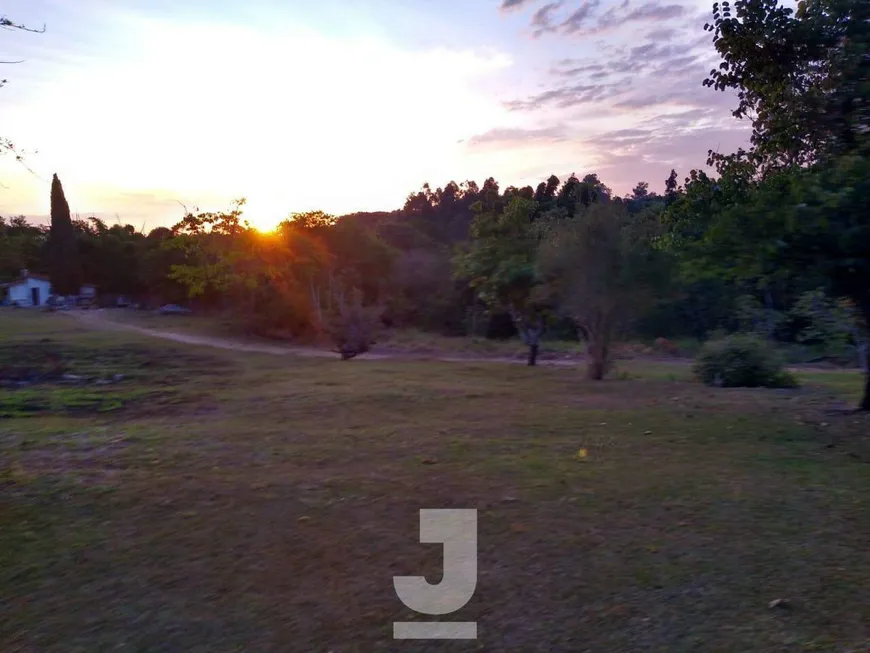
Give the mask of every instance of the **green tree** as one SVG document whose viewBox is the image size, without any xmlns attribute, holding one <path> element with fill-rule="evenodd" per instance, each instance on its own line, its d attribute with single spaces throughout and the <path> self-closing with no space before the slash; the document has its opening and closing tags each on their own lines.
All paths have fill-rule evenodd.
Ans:
<svg viewBox="0 0 870 653">
<path fill-rule="evenodd" d="M 480 212 L 472 223 L 470 243 L 455 258 L 455 276 L 467 280 L 482 302 L 492 311 L 508 311 L 514 320 L 523 342 L 529 347 L 528 365 L 536 365 L 540 341 L 544 326 L 544 306 L 536 297 L 535 291 L 540 282 L 535 271 L 539 236 L 532 220 L 536 210 L 536 202 L 522 197 L 514 197 L 502 213 Z"/>
<path fill-rule="evenodd" d="M 572 318 L 586 336 L 588 348 L 588 378 L 601 380 L 612 366 L 612 344 L 658 297 L 668 275 L 666 255 L 653 245 L 660 230 L 658 220 L 651 211 L 631 215 L 621 203 L 594 203 L 578 213 L 574 219 L 555 221 L 546 226 L 538 263 L 540 274 L 547 281 L 548 295 L 557 302 L 560 311 Z"/>
<path fill-rule="evenodd" d="M 556 194 L 559 188 L 560 182 L 559 178 L 552 174 L 545 182 L 541 182 L 536 189 L 534 199 L 539 205 L 540 210 L 544 212 L 550 209 L 552 204 L 556 197 Z"/>
<path fill-rule="evenodd" d="M 870 60 L 870 4 L 863 0 L 800 0 L 797 12 L 777 0 L 736 0 L 732 5 L 727 1 L 713 4 L 713 23 L 704 27 L 714 35 L 714 44 L 723 60 L 704 83 L 718 90 L 738 90 L 739 101 L 734 113 L 737 118 L 751 117 L 753 127 L 751 152 L 737 152 L 738 157 L 748 157 L 761 173 L 785 167 L 815 163 L 844 154 L 867 151 L 868 129 L 870 125 Z M 728 158 L 710 154 L 713 161 Z"/>
<path fill-rule="evenodd" d="M 580 202 L 584 207 L 588 207 L 595 202 L 606 201 L 612 197 L 612 191 L 600 181 L 597 174 L 587 174 L 583 179 L 581 185 L 579 198 Z"/>
<path fill-rule="evenodd" d="M 108 227 L 102 220 L 92 217 L 87 220 L 77 220 L 73 222 L 76 232 L 78 249 L 82 263 L 83 277 L 87 282 L 95 284 L 102 294 L 140 296 L 146 290 L 142 267 L 146 242 L 146 236 L 138 231 L 131 225 L 118 224 Z"/>
<path fill-rule="evenodd" d="M 851 300 L 847 298 L 833 299 L 826 294 L 822 288 L 804 293 L 799 297 L 791 311 L 791 316 L 801 319 L 805 326 L 797 336 L 799 342 L 818 342 L 824 346 L 826 355 L 845 358 L 853 362 L 857 362 L 865 373 L 869 371 L 870 361 L 868 357 L 868 334 L 867 325 Z"/>
<path fill-rule="evenodd" d="M 414 248 L 400 251 L 394 260 L 388 280 L 387 310 L 386 317 L 393 326 L 412 326 L 454 335 L 463 328 L 465 302 L 462 285 L 453 278 L 450 251 L 442 248 Z"/>
<path fill-rule="evenodd" d="M 63 188 L 59 179 L 55 173 L 52 180 L 51 189 L 51 224 L 48 243 L 48 258 L 50 270 L 50 276 L 53 292 L 60 295 L 77 295 L 80 291 L 82 283 L 82 270 L 79 258 L 75 231 L 72 223 L 69 206 L 64 194 Z"/>
<path fill-rule="evenodd" d="M 229 212 L 188 212 L 172 229 L 173 237 L 165 240 L 162 246 L 182 252 L 184 263 L 172 264 L 169 276 L 174 281 L 185 287 L 190 298 L 200 297 L 208 304 L 217 304 L 223 299 L 238 300 L 244 297 L 252 299 L 249 292 L 256 283 L 254 273 L 256 240 L 255 235 L 242 218 L 245 199 L 236 200 Z"/>
<path fill-rule="evenodd" d="M 680 191 L 678 179 L 676 171 L 673 168 L 665 184 L 665 198 L 668 206 L 677 200 Z"/>
<path fill-rule="evenodd" d="M 648 210 L 660 211 L 666 204 L 665 199 L 654 192 L 649 190 L 649 182 L 641 181 L 634 188 L 631 195 L 622 200 L 630 213 L 636 213 Z"/>
<path fill-rule="evenodd" d="M 721 175 L 716 183 L 700 178 L 672 208 L 689 258 L 727 270 L 737 278 L 769 281 L 791 275 L 823 280 L 828 294 L 851 298 L 866 321 L 870 314 L 870 217 L 865 206 L 870 188 L 870 38 L 870 4 L 863 0 L 803 0 L 796 12 L 774 0 L 738 0 L 714 5 L 713 24 L 708 26 L 723 61 L 704 83 L 719 90 L 738 90 L 737 118 L 751 117 L 753 125 L 752 150 L 725 156 L 710 155 Z M 861 408 L 870 411 L 870 377 L 868 373 Z M 696 208 L 707 202 L 708 214 L 702 217 Z"/>
<path fill-rule="evenodd" d="M 336 225 L 337 217 L 318 210 L 299 213 L 293 213 L 288 220 L 293 223 L 293 226 L 303 229 L 324 229 Z"/>
<path fill-rule="evenodd" d="M 574 214 L 581 201 L 581 194 L 586 188 L 573 173 L 563 184 L 559 190 L 556 200 L 556 204 L 562 211 L 562 215 L 566 217 Z"/>
<path fill-rule="evenodd" d="M 631 198 L 638 201 L 641 201 L 649 197 L 649 183 L 644 181 L 640 181 L 635 187 L 632 192 Z"/>
<path fill-rule="evenodd" d="M 166 303 L 181 303 L 188 295 L 187 288 L 171 277 L 172 265 L 183 265 L 185 261 L 183 251 L 168 246 L 168 241 L 173 237 L 171 229 L 164 227 L 158 227 L 148 233 L 139 252 L 142 283 L 144 287 L 145 303 L 152 305 L 158 305 Z"/>
<path fill-rule="evenodd" d="M 22 269 L 27 269 L 37 271 L 45 271 L 45 247 L 48 236 L 48 228 L 29 224 L 24 216 L 19 216 L 6 220 L 0 217 L 0 280 L 9 280 L 18 278 Z"/>
</svg>

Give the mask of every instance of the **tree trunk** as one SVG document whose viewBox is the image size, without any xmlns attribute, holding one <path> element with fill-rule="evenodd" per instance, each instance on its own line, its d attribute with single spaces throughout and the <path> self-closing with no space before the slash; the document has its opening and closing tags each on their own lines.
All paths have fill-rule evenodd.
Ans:
<svg viewBox="0 0 870 653">
<path fill-rule="evenodd" d="M 588 356 L 587 369 L 587 379 L 592 380 L 599 381 L 603 379 L 607 371 L 608 359 L 608 347 L 603 344 L 592 342 L 589 346 L 587 352 Z"/>
<path fill-rule="evenodd" d="M 774 314 L 774 304 L 772 295 L 768 287 L 765 291 L 766 322 L 767 338 L 770 340 L 775 340 L 775 336 L 776 326 Z"/>
<path fill-rule="evenodd" d="M 603 380 L 604 376 L 604 365 L 599 361 L 592 359 L 590 359 L 587 364 L 587 379 L 597 381 Z"/>
<path fill-rule="evenodd" d="M 356 357 L 358 353 L 356 350 L 346 348 L 342 348 L 340 352 L 341 354 L 341 360 L 348 360 L 352 359 Z"/>
<path fill-rule="evenodd" d="M 868 342 L 859 338 L 857 344 L 862 355 L 862 363 L 864 366 L 865 384 L 864 393 L 859 408 L 862 411 L 870 411 L 870 361 L 868 361 Z M 866 296 L 860 299 L 856 299 L 856 302 L 864 319 L 864 323 L 862 331 L 865 338 L 870 331 L 870 302 Z"/>
<path fill-rule="evenodd" d="M 865 372 L 865 384 L 864 393 L 859 409 L 862 411 L 870 411 L 870 372 Z"/>
<path fill-rule="evenodd" d="M 856 337 L 856 341 L 860 343 L 857 345 L 858 361 L 860 368 L 864 374 L 870 374 L 870 351 L 868 351 L 868 344 L 860 341 L 860 333 Z"/>
<path fill-rule="evenodd" d="M 510 311 L 522 340 L 529 347 L 528 362 L 528 366 L 535 366 L 537 361 L 540 339 L 543 332 L 543 325 L 539 317 L 535 322 L 531 322 L 524 316 L 511 307 Z"/>
<path fill-rule="evenodd" d="M 537 343 L 529 345 L 528 366 L 535 366 L 536 364 L 538 354 L 539 346 Z"/>
</svg>

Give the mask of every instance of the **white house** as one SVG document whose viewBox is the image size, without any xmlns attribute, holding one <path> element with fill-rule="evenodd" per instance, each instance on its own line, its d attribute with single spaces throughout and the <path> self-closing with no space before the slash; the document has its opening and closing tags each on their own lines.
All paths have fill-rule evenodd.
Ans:
<svg viewBox="0 0 870 653">
<path fill-rule="evenodd" d="M 47 302 L 49 297 L 53 294 L 49 277 L 30 273 L 27 269 L 22 269 L 20 278 L 11 282 L 0 284 L 0 301 L 7 300 L 11 304 L 16 304 L 20 306 L 44 306 Z M 95 295 L 95 288 L 91 285 L 86 285 L 81 288 L 80 295 L 92 299 Z"/>
</svg>

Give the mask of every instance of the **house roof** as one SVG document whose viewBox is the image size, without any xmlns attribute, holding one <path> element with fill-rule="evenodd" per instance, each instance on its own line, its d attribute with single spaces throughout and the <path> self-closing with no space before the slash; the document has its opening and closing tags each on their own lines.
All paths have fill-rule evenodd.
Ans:
<svg viewBox="0 0 870 653">
<path fill-rule="evenodd" d="M 6 288 L 26 282 L 29 278 L 48 283 L 50 283 L 50 279 L 48 276 L 39 274 L 28 274 L 28 276 L 4 283 L 0 283 L 0 288 Z M 81 286 L 82 289 L 87 288 L 97 289 L 96 284 L 88 283 L 83 283 Z"/>
<path fill-rule="evenodd" d="M 0 287 L 5 287 L 3 288 L 14 286 L 26 282 L 30 278 L 45 282 L 50 282 L 50 278 L 48 276 L 37 274 L 28 274 L 28 277 L 21 277 L 15 280 L 6 283 L 0 284 Z"/>
</svg>

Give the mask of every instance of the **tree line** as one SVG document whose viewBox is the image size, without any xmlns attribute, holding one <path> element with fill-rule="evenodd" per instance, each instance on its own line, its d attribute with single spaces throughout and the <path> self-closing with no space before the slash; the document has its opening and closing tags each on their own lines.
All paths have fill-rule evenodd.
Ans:
<svg viewBox="0 0 870 653">
<path fill-rule="evenodd" d="M 514 202 L 530 208 L 529 223 L 552 224 L 596 203 L 613 201 L 635 213 L 665 204 L 664 198 L 644 189 L 629 198 L 612 198 L 612 192 L 593 174 L 581 180 L 573 175 L 563 182 L 554 176 L 534 187 L 501 189 L 492 177 L 479 186 L 476 182 L 448 183 L 434 190 L 428 185 L 408 196 L 402 210 L 334 216 L 317 211 L 292 215 L 268 235 L 251 228 L 244 220 L 244 199 L 222 212 L 188 211 L 175 226 L 155 228 L 146 234 L 129 225 L 110 225 L 94 216 L 84 219 L 71 217 L 59 178 L 53 179 L 51 225 L 30 224 L 23 216 L 0 220 L 0 280 L 15 279 L 22 268 L 51 275 L 57 287 L 71 293 L 82 280 L 96 285 L 104 296 L 126 295 L 150 306 L 168 302 L 190 302 L 204 309 L 238 309 L 254 328 L 281 328 L 300 336 L 313 329 L 311 316 L 326 311 L 334 296 L 359 294 L 363 305 L 376 304 L 383 308 L 382 321 L 391 327 L 413 327 L 457 336 L 471 332 L 505 336 L 515 332 L 512 324 L 488 327 L 493 307 L 482 300 L 458 271 L 458 256 L 473 244 L 475 226 L 500 219 Z"/>
<path fill-rule="evenodd" d="M 130 225 L 109 225 L 97 218 L 71 218 L 59 179 L 52 181 L 52 225 L 32 225 L 23 216 L 0 221 L 0 280 L 15 279 L 22 268 L 50 274 L 57 294 L 75 294 L 82 281 L 96 285 L 106 306 L 122 295 L 148 307 L 177 302 L 234 315 L 241 328 L 254 333 L 308 339 L 329 337 L 337 323 L 355 322 L 358 351 L 379 327 L 412 328 L 448 335 L 505 338 L 519 335 L 528 345 L 533 364 L 542 338 L 584 339 L 600 361 L 589 370 L 596 379 L 607 373 L 613 340 L 630 337 L 706 338 L 715 332 L 762 331 L 781 341 L 795 341 L 807 330 L 810 311 L 797 312 L 806 293 L 817 289 L 817 279 L 772 292 L 713 274 L 695 274 L 686 250 L 671 246 L 674 232 L 666 227 L 682 211 L 687 195 L 673 171 L 658 194 L 642 181 L 629 196 L 618 197 L 594 174 L 545 179 L 535 188 L 500 187 L 497 181 L 450 183 L 433 190 L 429 185 L 410 195 L 400 211 L 333 216 L 319 211 L 291 215 L 271 233 L 261 233 L 244 222 L 244 200 L 221 212 L 187 212 L 177 224 L 143 233 Z M 692 193 L 699 183 L 688 180 Z"/>
</svg>

